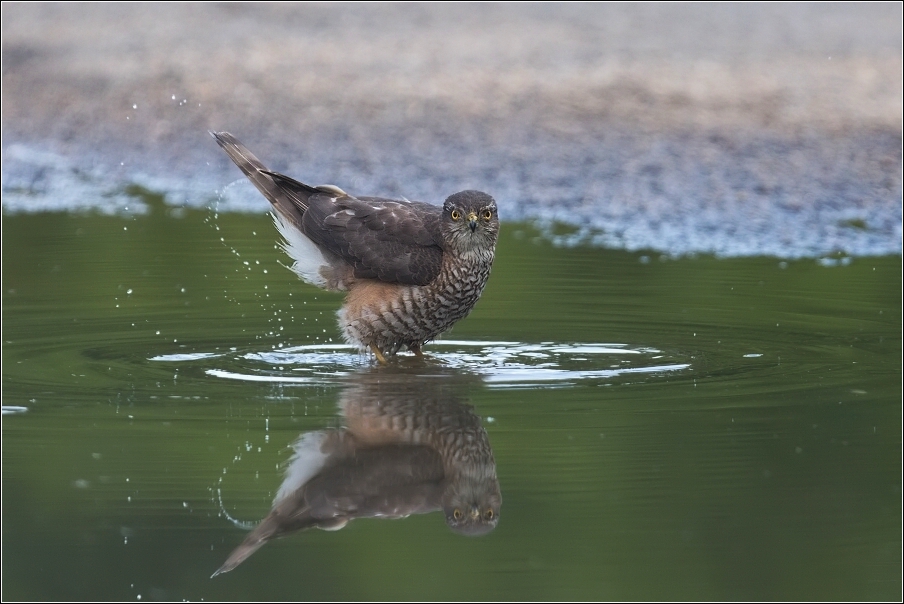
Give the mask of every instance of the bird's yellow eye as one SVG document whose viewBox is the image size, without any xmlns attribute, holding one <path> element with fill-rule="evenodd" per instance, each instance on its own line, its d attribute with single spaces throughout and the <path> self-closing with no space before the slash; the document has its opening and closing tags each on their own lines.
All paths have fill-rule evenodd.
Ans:
<svg viewBox="0 0 904 604">
<path fill-rule="evenodd" d="M 452 219 L 458 221 L 461 217 L 461 213 L 456 209 L 451 211 L 451 215 Z"/>
<path fill-rule="evenodd" d="M 492 217 L 492 213 L 491 211 L 487 209 L 486 211 L 485 209 L 482 215 L 485 221 L 489 221 Z"/>
<path fill-rule="evenodd" d="M 459 520 L 463 517 L 463 512 L 459 509 L 455 508 L 457 509 L 454 509 L 453 514 L 454 519 Z M 453 212 L 453 216 L 455 213 L 457 212 Z"/>
<path fill-rule="evenodd" d="M 494 512 L 492 509 L 488 509 L 485 513 L 484 515 L 486 520 L 492 520 L 494 517 Z"/>
</svg>

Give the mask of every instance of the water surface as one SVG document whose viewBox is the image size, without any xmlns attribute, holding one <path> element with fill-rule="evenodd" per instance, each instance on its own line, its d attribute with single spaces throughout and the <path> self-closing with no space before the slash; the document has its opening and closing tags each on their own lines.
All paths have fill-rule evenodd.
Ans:
<svg viewBox="0 0 904 604">
<path fill-rule="evenodd" d="M 302 284 L 286 269 L 268 217 L 169 208 L 149 196 L 141 214 L 51 213 L 3 215 L 3 597 L 11 599 L 614 599 L 888 599 L 901 597 L 901 257 L 830 256 L 805 259 L 683 257 L 586 246 L 557 247 L 530 225 L 504 223 L 494 273 L 477 309 L 418 360 L 402 354 L 394 366 L 380 367 L 340 342 L 333 315 L 342 298 Z M 270 543 L 229 574 L 209 578 L 272 503 L 299 435 L 343 427 L 339 403 L 373 380 L 418 385 L 426 399 L 448 391 L 480 417 L 493 451 L 502 498 L 498 527 L 472 539 L 450 531 L 439 512 L 396 520 L 359 518 L 337 532 L 310 530 Z M 379 395 L 395 401 L 391 386 Z"/>
</svg>

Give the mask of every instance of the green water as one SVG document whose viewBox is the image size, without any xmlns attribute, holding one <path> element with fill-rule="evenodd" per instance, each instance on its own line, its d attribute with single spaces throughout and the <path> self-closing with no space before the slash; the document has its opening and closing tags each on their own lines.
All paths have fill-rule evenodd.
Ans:
<svg viewBox="0 0 904 604">
<path fill-rule="evenodd" d="M 586 247 L 561 250 L 538 238 L 528 225 L 504 224 L 493 275 L 480 303 L 421 363 L 409 357 L 386 369 L 339 345 L 334 314 L 342 298 L 302 284 L 286 270 L 268 217 L 171 210 L 154 203 L 148 215 L 125 217 L 61 214 L 3 215 L 3 406 L 3 555 L 3 599 L 297 599 L 680 599 L 895 600 L 901 598 L 901 257 L 857 258 L 842 261 L 678 258 Z M 337 532 L 309 531 L 271 542 L 229 574 L 209 578 L 247 534 L 238 526 L 266 516 L 292 443 L 300 434 L 342 425 L 336 401 L 381 375 L 416 384 L 430 398 L 451 384 L 482 419 L 495 455 L 503 501 L 498 528 L 479 539 L 453 534 L 437 512 L 395 520 L 359 519 Z"/>
</svg>

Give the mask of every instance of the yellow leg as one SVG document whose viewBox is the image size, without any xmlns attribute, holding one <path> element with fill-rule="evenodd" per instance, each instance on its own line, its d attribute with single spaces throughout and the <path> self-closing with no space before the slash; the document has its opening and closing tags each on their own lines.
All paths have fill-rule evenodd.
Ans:
<svg viewBox="0 0 904 604">
<path fill-rule="evenodd" d="M 380 350 L 376 346 L 375 344 L 371 344 L 370 347 L 371 350 L 380 364 L 384 365 L 388 364 L 388 362 Z"/>
</svg>

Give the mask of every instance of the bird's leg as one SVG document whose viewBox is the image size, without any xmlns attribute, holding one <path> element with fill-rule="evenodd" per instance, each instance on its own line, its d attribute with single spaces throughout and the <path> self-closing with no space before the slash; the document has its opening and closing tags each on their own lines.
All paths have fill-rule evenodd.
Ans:
<svg viewBox="0 0 904 604">
<path fill-rule="evenodd" d="M 409 349 L 416 357 L 421 358 L 424 356 L 421 350 L 420 345 L 416 344 L 411 344 L 410 346 L 409 344 Z"/>
<path fill-rule="evenodd" d="M 371 344 L 370 347 L 371 350 L 374 354 L 379 363 L 387 366 L 388 362 L 380 350 L 376 346 L 375 344 Z"/>
</svg>

